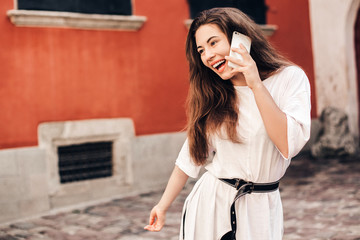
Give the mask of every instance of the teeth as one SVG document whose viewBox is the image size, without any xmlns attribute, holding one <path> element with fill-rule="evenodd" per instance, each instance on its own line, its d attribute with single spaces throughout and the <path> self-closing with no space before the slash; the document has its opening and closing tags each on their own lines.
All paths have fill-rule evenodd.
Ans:
<svg viewBox="0 0 360 240">
<path fill-rule="evenodd" d="M 220 65 L 226 61 L 224 60 L 222 60 L 218 62 L 213 65 L 214 68 L 216 68 Z"/>
</svg>

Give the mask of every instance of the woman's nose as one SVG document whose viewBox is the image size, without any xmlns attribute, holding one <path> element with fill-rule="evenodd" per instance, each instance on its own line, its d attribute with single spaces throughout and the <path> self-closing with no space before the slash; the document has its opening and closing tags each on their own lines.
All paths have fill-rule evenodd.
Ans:
<svg viewBox="0 0 360 240">
<path fill-rule="evenodd" d="M 205 58 L 207 61 L 211 60 L 215 57 L 215 53 L 210 49 L 206 51 L 205 52 Z"/>
</svg>

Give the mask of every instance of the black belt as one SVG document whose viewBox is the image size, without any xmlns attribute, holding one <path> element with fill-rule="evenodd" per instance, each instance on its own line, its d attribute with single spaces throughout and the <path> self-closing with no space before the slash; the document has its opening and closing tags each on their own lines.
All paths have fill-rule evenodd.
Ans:
<svg viewBox="0 0 360 240">
<path fill-rule="evenodd" d="M 241 179 L 225 179 L 222 178 L 218 179 L 228 184 L 233 187 L 238 191 L 234 199 L 230 209 L 230 218 L 232 230 L 225 234 L 221 239 L 222 240 L 236 240 L 236 217 L 235 204 L 236 200 L 243 196 L 247 194 L 251 194 L 253 192 L 261 193 L 274 191 L 278 189 L 279 185 L 279 181 L 268 183 L 256 183 L 245 181 Z"/>
</svg>

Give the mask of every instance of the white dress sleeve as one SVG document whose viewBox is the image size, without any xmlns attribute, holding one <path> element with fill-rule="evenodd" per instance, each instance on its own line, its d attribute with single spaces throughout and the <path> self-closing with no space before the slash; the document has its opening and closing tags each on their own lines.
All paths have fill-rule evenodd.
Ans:
<svg viewBox="0 0 360 240">
<path fill-rule="evenodd" d="M 195 178 L 197 178 L 201 169 L 202 166 L 194 165 L 196 164 L 192 161 L 189 150 L 189 146 L 188 139 L 186 139 L 180 151 L 175 163 L 184 173 L 190 177 Z"/>
<path fill-rule="evenodd" d="M 284 84 L 284 90 L 280 108 L 286 114 L 287 120 L 288 153 L 288 158 L 286 158 L 282 155 L 284 159 L 288 160 L 297 155 L 309 139 L 310 138 L 311 116 L 311 110 L 310 87 L 309 81 L 304 71 L 298 67 L 288 67 L 285 71 L 282 80 Z"/>
</svg>

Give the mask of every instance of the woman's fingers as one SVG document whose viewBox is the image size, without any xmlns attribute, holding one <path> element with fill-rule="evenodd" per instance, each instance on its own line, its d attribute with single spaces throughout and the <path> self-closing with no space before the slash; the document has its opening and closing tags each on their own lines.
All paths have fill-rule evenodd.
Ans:
<svg viewBox="0 0 360 240">
<path fill-rule="evenodd" d="M 160 231 L 156 229 L 158 229 L 157 225 L 157 221 L 154 221 L 154 222 L 144 227 L 145 230 L 152 231 Z"/>
<path fill-rule="evenodd" d="M 143 228 L 146 230 L 154 232 L 159 231 L 161 230 L 157 230 L 157 228 L 153 225 L 148 225 Z"/>
<path fill-rule="evenodd" d="M 242 66 L 243 64 L 243 60 L 237 58 L 232 56 L 225 56 L 225 59 L 239 66 Z"/>
<path fill-rule="evenodd" d="M 242 59 L 237 58 L 233 56 L 225 56 L 225 59 L 239 66 L 240 67 L 244 67 L 249 64 L 249 63 L 252 59 L 250 55 L 247 51 L 245 47 L 244 47 L 241 43 L 239 48 L 232 48 L 232 51 L 238 53 L 241 57 Z"/>
<path fill-rule="evenodd" d="M 156 220 L 153 224 L 145 226 L 144 229 L 149 231 L 156 232 L 160 231 L 162 228 L 164 224 L 164 223 L 160 221 L 157 218 Z"/>
<path fill-rule="evenodd" d="M 152 213 L 149 218 L 149 225 L 152 225 L 153 224 L 155 220 L 155 217 Z"/>
<path fill-rule="evenodd" d="M 240 48 L 232 48 L 233 51 L 240 55 L 241 55 L 242 59 L 237 59 L 236 57 L 232 56 L 225 56 L 225 59 L 237 65 L 238 66 L 232 69 L 231 68 L 231 73 L 235 75 L 237 73 L 241 73 L 244 75 L 247 85 L 251 88 L 260 82 L 261 82 L 256 64 L 247 50 L 241 43 L 239 47 Z"/>
<path fill-rule="evenodd" d="M 157 207 L 154 207 L 150 214 L 149 221 L 149 225 L 145 226 L 144 229 L 155 232 L 160 231 L 164 225 L 165 221 L 165 214 L 157 209 Z"/>
<path fill-rule="evenodd" d="M 247 60 L 251 58 L 250 54 L 249 53 L 243 44 L 241 44 L 240 43 L 239 48 L 232 48 L 232 52 L 233 51 L 239 54 L 243 57 L 244 60 Z"/>
</svg>

